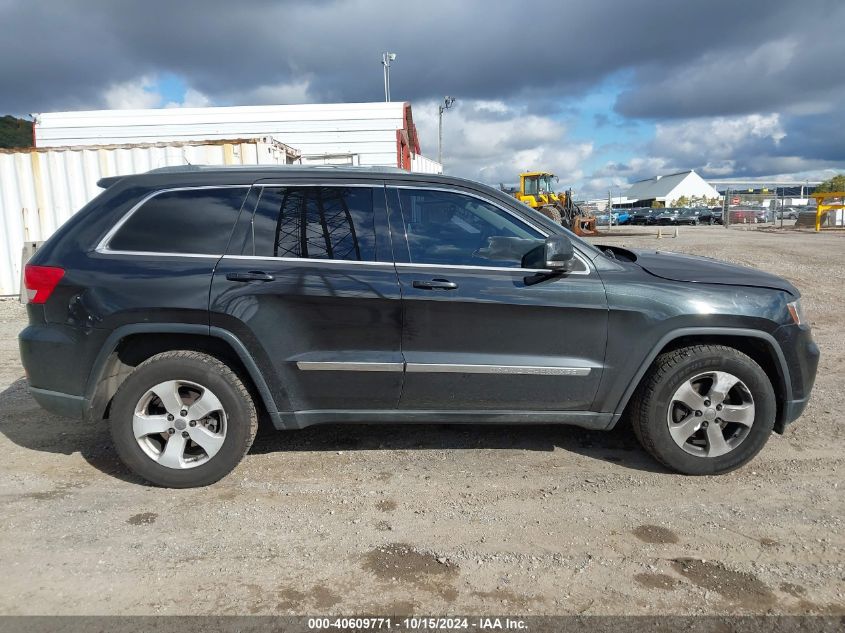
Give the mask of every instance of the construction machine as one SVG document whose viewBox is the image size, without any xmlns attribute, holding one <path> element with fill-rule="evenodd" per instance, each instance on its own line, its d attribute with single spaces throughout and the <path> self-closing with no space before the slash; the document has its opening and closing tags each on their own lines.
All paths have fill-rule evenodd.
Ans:
<svg viewBox="0 0 845 633">
<path fill-rule="evenodd" d="M 597 235 L 595 216 L 585 214 L 572 199 L 571 190 L 555 194 L 554 188 L 557 178 L 553 173 L 544 171 L 521 172 L 519 189 L 510 192 L 514 197 L 557 223 L 561 224 L 581 236 Z"/>
</svg>

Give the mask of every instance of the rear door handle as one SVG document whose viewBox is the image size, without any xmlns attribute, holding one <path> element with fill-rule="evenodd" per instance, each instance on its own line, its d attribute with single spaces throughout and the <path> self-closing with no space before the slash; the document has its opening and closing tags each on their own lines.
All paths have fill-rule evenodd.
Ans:
<svg viewBox="0 0 845 633">
<path fill-rule="evenodd" d="M 227 280 L 240 282 L 259 281 L 272 281 L 275 279 L 274 275 L 259 271 L 250 271 L 246 272 L 231 272 L 226 274 Z"/>
<path fill-rule="evenodd" d="M 412 284 L 414 288 L 428 290 L 453 290 L 458 288 L 458 284 L 445 279 L 433 279 L 431 280 L 414 280 Z"/>
</svg>

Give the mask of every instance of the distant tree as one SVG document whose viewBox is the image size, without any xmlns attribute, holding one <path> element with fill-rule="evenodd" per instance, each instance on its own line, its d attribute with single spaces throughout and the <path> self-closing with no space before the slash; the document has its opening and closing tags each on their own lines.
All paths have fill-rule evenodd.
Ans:
<svg viewBox="0 0 845 633">
<path fill-rule="evenodd" d="M 32 147 L 32 123 L 23 119 L 19 119 L 9 115 L 0 117 L 0 148 Z"/>
<path fill-rule="evenodd" d="M 672 204 L 673 207 L 683 207 L 689 205 L 689 199 L 684 195 L 683 195 L 673 201 Z"/>
<path fill-rule="evenodd" d="M 815 192 L 825 193 L 826 192 L 840 192 L 845 191 L 845 174 L 839 174 L 823 182 L 815 188 Z"/>
</svg>

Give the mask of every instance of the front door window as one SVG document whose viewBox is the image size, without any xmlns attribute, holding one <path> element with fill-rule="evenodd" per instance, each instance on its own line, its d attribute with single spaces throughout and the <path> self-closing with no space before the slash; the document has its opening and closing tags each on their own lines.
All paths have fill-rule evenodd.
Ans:
<svg viewBox="0 0 845 633">
<path fill-rule="evenodd" d="M 520 268 L 523 256 L 545 238 L 542 233 L 496 206 L 474 197 L 457 193 L 431 190 L 401 189 L 399 193 L 405 230 L 408 242 L 410 263 L 507 267 Z"/>
</svg>

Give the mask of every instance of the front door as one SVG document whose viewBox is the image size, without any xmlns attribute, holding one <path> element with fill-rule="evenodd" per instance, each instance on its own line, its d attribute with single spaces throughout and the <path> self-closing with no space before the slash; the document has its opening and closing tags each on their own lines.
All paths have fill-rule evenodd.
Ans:
<svg viewBox="0 0 845 633">
<path fill-rule="evenodd" d="M 524 280 L 536 272 L 521 268 L 521 255 L 542 242 L 546 235 L 540 227 L 479 193 L 462 190 L 437 190 L 409 187 L 389 188 L 390 219 L 403 305 L 402 348 L 407 370 L 399 408 L 416 410 L 587 411 L 591 406 L 603 371 L 608 314 L 603 285 L 586 257 L 580 255 L 573 273 L 531 285 Z"/>
<path fill-rule="evenodd" d="M 402 383 L 403 361 L 400 350 L 401 302 L 387 227 L 384 186 L 381 182 L 370 185 L 336 183 L 319 185 L 262 183 L 254 186 L 249 198 L 254 206 L 243 211 L 227 252 L 215 271 L 211 292 L 211 325 L 231 331 L 247 345 L 266 377 L 281 412 L 346 411 L 397 407 Z M 301 424 L 306 418 L 292 416 Z"/>
</svg>

